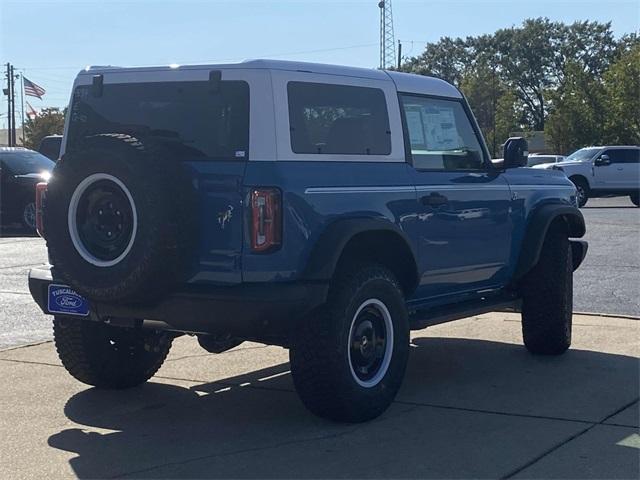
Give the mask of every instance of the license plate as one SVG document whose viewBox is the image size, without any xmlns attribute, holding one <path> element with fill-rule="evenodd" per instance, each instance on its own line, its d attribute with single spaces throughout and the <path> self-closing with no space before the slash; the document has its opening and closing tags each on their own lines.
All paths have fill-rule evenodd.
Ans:
<svg viewBox="0 0 640 480">
<path fill-rule="evenodd" d="M 57 284 L 50 284 L 48 287 L 48 309 L 50 313 L 55 313 L 68 315 L 85 316 L 89 315 L 89 305 L 87 300 L 68 286 Z"/>
</svg>

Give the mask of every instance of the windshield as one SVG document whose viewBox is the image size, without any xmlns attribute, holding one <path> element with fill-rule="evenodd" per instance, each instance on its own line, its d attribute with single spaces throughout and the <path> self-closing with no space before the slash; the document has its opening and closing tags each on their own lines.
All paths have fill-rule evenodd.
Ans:
<svg viewBox="0 0 640 480">
<path fill-rule="evenodd" d="M 88 136 L 107 133 L 124 133 L 155 145 L 160 145 L 178 160 L 244 160 L 248 159 L 249 127 L 249 87 L 245 81 L 221 81 L 217 91 L 212 91 L 209 82 L 165 82 L 118 84 L 105 84 L 101 96 L 93 96 L 89 86 L 80 86 L 74 91 L 68 140 L 67 151 L 72 151 Z"/>
<path fill-rule="evenodd" d="M 563 160 L 565 161 L 587 161 L 591 159 L 594 155 L 601 148 L 593 147 L 588 147 L 590 148 L 585 148 L 578 150 L 570 155 Z"/>
<path fill-rule="evenodd" d="M 22 175 L 32 173 L 39 173 L 43 171 L 51 171 L 55 164 L 54 162 L 39 153 L 31 151 L 25 151 L 21 152 L 4 152 L 0 153 L 0 158 L 2 166 L 6 166 L 14 175 Z"/>
</svg>

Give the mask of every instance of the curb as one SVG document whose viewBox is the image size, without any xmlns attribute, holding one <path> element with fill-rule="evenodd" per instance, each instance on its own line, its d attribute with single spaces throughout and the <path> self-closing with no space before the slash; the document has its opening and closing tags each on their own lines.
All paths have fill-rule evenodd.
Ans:
<svg viewBox="0 0 640 480">
<path fill-rule="evenodd" d="M 595 313 L 597 312 L 580 312 L 574 311 L 572 314 L 577 315 L 596 316 L 608 318 L 618 318 L 634 320 L 640 320 L 640 316 L 629 315 L 621 314 Z"/>
<path fill-rule="evenodd" d="M 10 351 L 26 348 L 53 342 L 53 340 L 40 340 L 42 341 L 38 341 L 30 343 L 9 347 L 0 349 L 0 353 Z"/>
</svg>

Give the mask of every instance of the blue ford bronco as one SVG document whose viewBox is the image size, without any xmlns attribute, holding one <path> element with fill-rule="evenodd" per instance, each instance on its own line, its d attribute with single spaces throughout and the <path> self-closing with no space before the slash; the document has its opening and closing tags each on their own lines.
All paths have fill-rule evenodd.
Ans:
<svg viewBox="0 0 640 480">
<path fill-rule="evenodd" d="M 507 140 L 502 161 L 492 161 L 466 100 L 458 89 L 439 79 L 394 72 L 304 63 L 256 60 L 238 64 L 149 68 L 91 67 L 76 77 L 66 122 L 62 152 L 49 183 L 37 185 L 37 227 L 47 242 L 50 266 L 30 271 L 29 284 L 32 296 L 44 312 L 53 316 L 55 344 L 64 367 L 79 381 L 102 388 L 128 388 L 146 381 L 161 367 L 175 336 L 193 334 L 205 350 L 219 354 L 247 339 L 289 348 L 292 379 L 303 403 L 318 416 L 355 423 L 376 417 L 389 406 L 401 385 L 409 353 L 410 330 L 496 310 L 521 311 L 524 346 L 534 354 L 561 354 L 571 345 L 572 275 L 586 255 L 585 224 L 577 205 L 576 189 L 563 172 L 526 168 L 527 146 L 521 137 Z"/>
</svg>

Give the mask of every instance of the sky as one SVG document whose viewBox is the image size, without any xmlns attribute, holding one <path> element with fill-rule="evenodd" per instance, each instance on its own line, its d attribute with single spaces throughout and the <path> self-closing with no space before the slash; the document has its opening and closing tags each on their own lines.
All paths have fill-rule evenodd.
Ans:
<svg viewBox="0 0 640 480">
<path fill-rule="evenodd" d="M 48 106 L 63 107 L 68 103 L 72 83 L 76 73 L 87 65 L 116 65 L 120 66 L 233 62 L 254 58 L 270 58 L 340 64 L 376 68 L 379 60 L 379 15 L 378 0 L 262 0 L 209 1 L 199 0 L 58 0 L 52 1 L 0 0 L 0 64 L 10 62 L 29 79 L 47 89 L 43 101 L 27 96 L 30 104 L 37 109 Z M 602 0 L 598 1 L 564 0 L 412 0 L 392 0 L 395 35 L 403 44 L 403 56 L 415 56 L 421 53 L 426 43 L 443 37 L 473 36 L 520 24 L 525 18 L 544 17 L 569 23 L 579 20 L 610 22 L 617 37 L 640 29 L 640 0 Z M 6 97 L 0 96 L 0 129 L 6 126 Z"/>
</svg>

